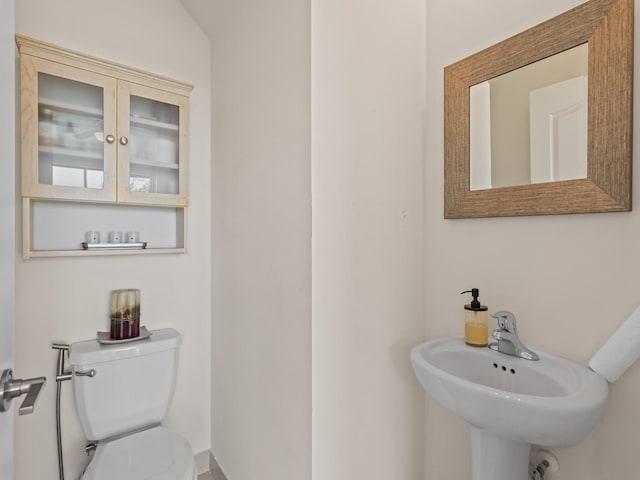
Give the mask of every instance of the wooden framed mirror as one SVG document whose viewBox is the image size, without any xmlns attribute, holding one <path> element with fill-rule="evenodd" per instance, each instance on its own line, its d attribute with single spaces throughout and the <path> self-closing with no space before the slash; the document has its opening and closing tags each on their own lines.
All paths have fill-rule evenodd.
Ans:
<svg viewBox="0 0 640 480">
<path fill-rule="evenodd" d="M 464 218 L 631 211 L 632 150 L 634 0 L 591 0 L 560 15 L 449 66 L 444 69 L 444 130 L 445 218 Z M 586 102 L 586 178 L 477 189 L 471 190 L 470 157 L 470 93 L 471 87 L 577 47 L 584 44 L 588 47 Z"/>
</svg>

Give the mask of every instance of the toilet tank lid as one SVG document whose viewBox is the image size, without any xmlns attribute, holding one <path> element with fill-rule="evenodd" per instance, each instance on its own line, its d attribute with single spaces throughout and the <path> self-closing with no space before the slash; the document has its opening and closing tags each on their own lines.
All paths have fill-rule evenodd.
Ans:
<svg viewBox="0 0 640 480">
<path fill-rule="evenodd" d="M 70 345 L 69 354 L 69 361 L 71 365 L 82 365 L 98 363 L 116 360 L 155 353 L 161 351 L 178 348 L 182 342 L 181 334 L 173 329 L 170 328 L 151 331 L 151 336 L 142 340 L 113 344 L 101 344 L 95 339 L 73 343 Z"/>
</svg>

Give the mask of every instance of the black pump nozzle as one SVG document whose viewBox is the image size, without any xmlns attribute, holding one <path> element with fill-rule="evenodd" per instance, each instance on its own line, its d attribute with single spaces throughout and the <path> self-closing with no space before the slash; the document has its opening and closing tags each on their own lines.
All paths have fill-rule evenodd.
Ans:
<svg viewBox="0 0 640 480">
<path fill-rule="evenodd" d="M 478 311 L 483 310 L 487 310 L 487 307 L 480 304 L 480 301 L 478 300 L 479 292 L 479 288 L 473 288 L 470 290 L 461 292 L 460 294 L 471 293 L 473 298 L 470 304 L 465 305 L 465 309 L 470 310 L 476 310 Z"/>
</svg>

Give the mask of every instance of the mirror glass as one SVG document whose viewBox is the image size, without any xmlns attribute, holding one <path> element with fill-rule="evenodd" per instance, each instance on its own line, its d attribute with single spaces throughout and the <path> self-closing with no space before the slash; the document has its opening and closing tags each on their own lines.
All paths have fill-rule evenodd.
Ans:
<svg viewBox="0 0 640 480">
<path fill-rule="evenodd" d="M 444 218 L 460 218 L 631 211 L 634 26 L 634 0 L 590 0 L 572 9 L 444 68 Z"/>
<path fill-rule="evenodd" d="M 588 45 L 586 43 L 547 58 L 475 85 L 470 88 L 470 189 L 474 190 L 572 179 L 587 178 Z"/>
</svg>

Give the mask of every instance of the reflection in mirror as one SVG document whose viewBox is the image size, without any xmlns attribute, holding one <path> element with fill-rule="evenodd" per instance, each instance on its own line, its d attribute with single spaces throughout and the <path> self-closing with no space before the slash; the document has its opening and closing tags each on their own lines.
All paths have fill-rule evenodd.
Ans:
<svg viewBox="0 0 640 480">
<path fill-rule="evenodd" d="M 634 0 L 590 0 L 562 14 L 448 66 L 444 70 L 444 218 L 469 218 L 503 216 L 631 211 L 633 83 Z M 582 105 L 579 99 L 567 107 L 572 122 L 555 121 L 563 131 L 558 142 L 557 135 L 550 135 L 545 117 L 555 108 L 547 98 L 554 95 L 536 85 L 533 103 L 541 106 L 541 110 L 528 115 L 542 118 L 542 129 L 532 125 L 524 131 L 532 131 L 536 138 L 529 137 L 529 152 L 535 159 L 518 175 L 526 180 L 498 179 L 498 172 L 488 168 L 471 190 L 471 132 L 473 124 L 474 143 L 493 162 L 494 151 L 498 150 L 488 135 L 478 136 L 484 131 L 507 130 L 493 125 L 488 116 L 494 102 L 487 93 L 486 82 L 549 58 L 555 61 L 557 55 L 579 46 L 588 50 L 586 83 L 587 101 Z M 484 84 L 485 109 L 472 113 L 470 107 L 470 90 Z M 567 148 L 567 131 L 584 132 L 582 115 L 586 108 L 586 142 L 576 142 L 577 149 Z M 572 74 L 570 78 L 551 80 L 557 85 L 550 90 L 565 88 L 564 81 L 581 84 L 584 92 L 585 73 Z M 585 147 L 587 164 L 574 167 L 567 155 L 583 157 Z M 561 162 L 550 161 L 547 152 L 551 149 L 561 151 Z M 513 148 L 507 147 L 506 164 L 512 166 Z"/>
<path fill-rule="evenodd" d="M 586 43 L 547 58 L 470 87 L 470 190 L 476 190 L 498 187 L 583 178 L 587 177 L 587 103 L 588 47 Z"/>
</svg>

